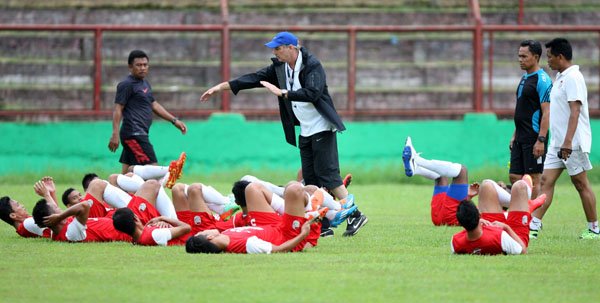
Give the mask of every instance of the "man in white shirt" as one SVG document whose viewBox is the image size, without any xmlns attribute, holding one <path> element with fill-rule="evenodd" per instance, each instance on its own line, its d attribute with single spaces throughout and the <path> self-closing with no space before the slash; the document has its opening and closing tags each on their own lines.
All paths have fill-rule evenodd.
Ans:
<svg viewBox="0 0 600 303">
<path fill-rule="evenodd" d="M 588 227 L 579 238 L 586 239 L 600 239 L 596 207 L 596 199 L 587 176 L 587 171 L 593 169 L 589 157 L 592 139 L 588 109 L 587 90 L 584 78 L 579 69 L 579 65 L 572 65 L 572 48 L 568 40 L 561 38 L 556 38 L 546 44 L 548 65 L 553 70 L 558 71 L 550 95 L 550 129 L 551 139 L 547 154 L 542 177 L 541 192 L 547 195 L 545 204 L 532 214 L 533 218 L 530 224 L 530 238 L 537 238 L 539 231 L 542 227 L 541 220 L 552 202 L 555 183 L 565 168 L 571 178 L 572 183 L 579 193 L 588 224 Z"/>
</svg>

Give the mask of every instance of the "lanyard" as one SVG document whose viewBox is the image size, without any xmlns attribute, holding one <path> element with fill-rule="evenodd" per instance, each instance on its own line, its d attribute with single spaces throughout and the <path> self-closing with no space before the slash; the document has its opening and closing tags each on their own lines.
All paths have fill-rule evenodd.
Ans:
<svg viewBox="0 0 600 303">
<path fill-rule="evenodd" d="M 290 65 L 286 65 L 286 74 L 288 79 L 289 89 L 293 91 L 294 83 L 295 71 L 288 66 Z M 291 74 L 290 72 L 291 69 Z"/>
</svg>

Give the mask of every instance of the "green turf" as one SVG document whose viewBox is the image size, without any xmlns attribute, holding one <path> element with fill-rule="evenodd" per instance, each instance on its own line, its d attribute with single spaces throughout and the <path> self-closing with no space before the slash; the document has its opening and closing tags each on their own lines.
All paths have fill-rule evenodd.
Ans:
<svg viewBox="0 0 600 303">
<path fill-rule="evenodd" d="M 528 256 L 454 256 L 449 253 L 450 236 L 460 229 L 456 227 L 433 227 L 430 221 L 429 204 L 431 185 L 399 184 L 361 185 L 358 179 L 351 186 L 361 210 L 369 216 L 369 223 L 353 238 L 341 238 L 343 230 L 338 227 L 335 237 L 321 239 L 317 248 L 305 253 L 268 255 L 189 255 L 180 247 L 137 247 L 127 243 L 74 244 L 52 242 L 42 239 L 21 239 L 3 222 L 0 228 L 0 271 L 2 279 L 0 286 L 0 302 L 290 302 L 595 302 L 600 294 L 598 287 L 600 241 L 584 241 L 577 238 L 586 225 L 577 194 L 570 184 L 558 184 L 555 201 L 545 219 L 541 237 L 530 244 Z M 29 185 L 2 185 L 0 194 L 10 193 L 13 198 L 24 202 L 30 211 L 36 198 Z M 218 183 L 214 186 L 224 193 L 229 187 L 229 183 Z M 594 186 L 596 194 L 600 194 L 600 186 Z M 65 187 L 59 185 L 59 192 Z"/>
</svg>

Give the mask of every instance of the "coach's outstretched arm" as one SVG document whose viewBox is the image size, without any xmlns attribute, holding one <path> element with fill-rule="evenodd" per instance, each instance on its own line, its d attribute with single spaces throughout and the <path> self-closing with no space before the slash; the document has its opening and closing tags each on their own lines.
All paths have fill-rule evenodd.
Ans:
<svg viewBox="0 0 600 303">
<path fill-rule="evenodd" d="M 205 92 L 204 92 L 200 98 L 200 101 L 206 101 L 214 94 L 222 92 L 224 90 L 231 90 L 229 83 L 225 81 L 212 87 Z"/>
</svg>

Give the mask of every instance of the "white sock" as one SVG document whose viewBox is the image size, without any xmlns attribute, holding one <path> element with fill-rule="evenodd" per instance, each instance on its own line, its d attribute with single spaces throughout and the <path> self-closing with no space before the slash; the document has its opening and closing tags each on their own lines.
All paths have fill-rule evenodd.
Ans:
<svg viewBox="0 0 600 303">
<path fill-rule="evenodd" d="M 134 174 L 135 174 L 141 177 L 145 180 L 152 179 L 158 179 L 164 176 L 168 171 L 168 167 L 166 166 L 144 165 L 135 165 L 133 169 Z"/>
<path fill-rule="evenodd" d="M 529 228 L 532 230 L 540 230 L 542 225 L 542 220 L 536 217 L 532 216 L 532 219 L 531 219 Z"/>
<path fill-rule="evenodd" d="M 220 204 L 224 205 L 230 203 L 229 198 L 223 195 L 211 186 L 202 185 L 202 191 L 203 197 L 206 203 L 216 204 Z"/>
<path fill-rule="evenodd" d="M 336 218 L 335 217 L 339 210 L 330 210 L 332 209 L 328 210 L 325 216 L 326 217 L 331 221 L 332 221 Z"/>
<path fill-rule="evenodd" d="M 271 206 L 278 214 L 282 215 L 284 214 L 285 206 L 285 202 L 283 198 L 282 198 L 278 195 L 274 193 L 272 195 L 271 202 Z M 310 205 L 310 203 L 307 204 Z"/>
<path fill-rule="evenodd" d="M 482 183 L 487 181 L 491 182 L 494 186 L 496 190 L 498 196 L 499 202 L 500 205 L 505 208 L 508 208 L 510 204 L 511 194 L 504 189 L 496 182 L 492 180 L 488 179 L 482 181 Z"/>
<path fill-rule="evenodd" d="M 453 178 L 459 175 L 462 167 L 461 164 L 451 162 L 447 161 L 437 160 L 428 160 L 420 157 L 416 157 L 415 162 L 417 166 L 421 166 L 444 177 Z"/>
<path fill-rule="evenodd" d="M 422 176 L 431 180 L 435 180 L 439 178 L 440 178 L 440 174 L 437 173 L 426 168 L 416 165 L 414 172 L 413 171 L 414 174 Z"/>
<path fill-rule="evenodd" d="M 340 210 L 341 208 L 341 204 L 337 201 L 334 200 L 333 196 L 331 196 L 328 192 L 321 189 L 317 189 L 320 190 L 322 190 L 324 195 L 323 207 L 328 207 L 330 211 L 331 210 Z"/>
<path fill-rule="evenodd" d="M 159 213 L 163 216 L 174 219 L 177 219 L 177 217 L 175 209 L 171 199 L 169 197 L 163 187 L 162 188 L 161 186 L 156 199 L 156 208 Z"/>
<path fill-rule="evenodd" d="M 600 233 L 600 228 L 598 226 L 598 221 L 593 221 L 595 222 L 588 222 L 588 229 L 594 232 L 595 233 Z"/>
<path fill-rule="evenodd" d="M 108 204 L 113 207 L 117 208 L 121 208 L 126 207 L 132 198 L 129 194 L 119 188 L 112 185 L 106 181 L 105 181 L 107 185 L 103 193 L 103 200 Z"/>
<path fill-rule="evenodd" d="M 188 192 L 189 186 L 190 185 L 186 184 L 184 186 L 184 191 L 183 191 L 185 196 L 188 197 Z"/>
<path fill-rule="evenodd" d="M 122 189 L 127 192 L 135 193 L 141 186 L 144 182 L 144 180 L 140 177 L 134 174 L 135 175 L 130 176 L 119 174 L 117 177 L 117 185 Z"/>
<path fill-rule="evenodd" d="M 276 194 L 281 197 L 283 197 L 284 192 L 285 188 L 281 187 L 269 182 L 261 180 L 254 176 L 248 175 L 242 177 L 241 180 L 251 182 L 256 182 L 261 184 L 267 188 L 270 191 Z"/>
</svg>

